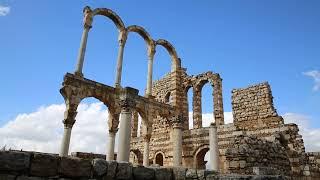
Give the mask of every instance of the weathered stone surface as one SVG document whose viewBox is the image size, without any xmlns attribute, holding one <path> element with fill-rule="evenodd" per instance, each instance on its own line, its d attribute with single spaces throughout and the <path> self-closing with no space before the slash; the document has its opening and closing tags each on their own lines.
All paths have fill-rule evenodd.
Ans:
<svg viewBox="0 0 320 180">
<path fill-rule="evenodd" d="M 30 163 L 30 159 L 31 153 L 15 151 L 0 151 L 0 171 L 7 172 L 14 172 L 19 173 L 27 171 L 29 167 Z"/>
<path fill-rule="evenodd" d="M 27 176 L 18 176 L 16 180 L 47 180 L 47 178 L 39 177 L 35 177 L 29 176 L 31 177 Z"/>
<path fill-rule="evenodd" d="M 118 165 L 116 173 L 116 179 L 121 180 L 127 180 L 131 179 L 132 175 L 132 164 L 127 162 L 118 162 Z"/>
<path fill-rule="evenodd" d="M 155 172 L 155 180 L 172 180 L 173 178 L 173 172 L 171 168 L 153 168 Z"/>
<path fill-rule="evenodd" d="M 198 170 L 192 169 L 187 169 L 186 174 L 186 179 L 197 179 L 198 178 L 197 171 Z"/>
<path fill-rule="evenodd" d="M 63 176 L 70 177 L 90 177 L 91 175 L 91 164 L 90 160 L 86 160 L 77 158 L 67 157 L 62 157 L 60 161 L 59 170 L 58 172 Z"/>
<path fill-rule="evenodd" d="M 15 175 L 5 174 L 0 174 L 0 180 L 15 180 L 16 176 Z"/>
<path fill-rule="evenodd" d="M 106 160 L 98 158 L 99 159 L 94 159 L 92 160 L 93 172 L 94 177 L 99 177 L 107 173 L 108 162 Z"/>
<path fill-rule="evenodd" d="M 40 153 L 34 153 L 31 160 L 30 173 L 33 176 L 40 176 L 44 177 L 49 176 L 56 176 L 58 173 L 58 165 L 59 157 L 56 155 Z"/>
<path fill-rule="evenodd" d="M 141 166 L 137 166 L 139 167 L 133 167 L 133 176 L 134 180 L 154 180 L 155 178 L 155 173 L 154 169 L 150 168 L 148 168 Z"/>
<path fill-rule="evenodd" d="M 116 176 L 118 163 L 115 161 L 108 161 L 107 168 L 107 172 L 105 176 L 103 177 L 107 180 L 110 180 L 115 179 Z"/>
<path fill-rule="evenodd" d="M 174 180 L 185 180 L 186 176 L 186 174 L 187 168 L 181 167 L 174 167 L 173 170 Z"/>
</svg>

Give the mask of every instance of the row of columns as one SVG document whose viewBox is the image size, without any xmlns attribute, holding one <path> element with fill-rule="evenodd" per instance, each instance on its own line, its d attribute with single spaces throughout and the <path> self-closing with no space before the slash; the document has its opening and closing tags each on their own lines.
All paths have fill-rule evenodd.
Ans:
<svg viewBox="0 0 320 180">
<path fill-rule="evenodd" d="M 84 10 L 84 19 L 83 21 L 84 27 L 81 39 L 80 46 L 78 54 L 77 63 L 76 67 L 75 74 L 82 77 L 83 75 L 82 71 L 83 67 L 84 60 L 89 30 L 91 29 L 92 25 L 93 18 L 92 11 L 88 6 Z M 116 70 L 115 87 L 121 87 L 121 78 L 122 72 L 123 58 L 124 48 L 126 43 L 127 37 L 127 29 L 126 31 L 125 29 L 120 31 L 118 39 L 119 45 Z M 155 51 L 155 47 L 153 42 L 148 44 L 148 67 L 147 82 L 146 97 L 148 97 L 152 95 L 152 82 L 153 66 L 153 62 Z"/>
</svg>

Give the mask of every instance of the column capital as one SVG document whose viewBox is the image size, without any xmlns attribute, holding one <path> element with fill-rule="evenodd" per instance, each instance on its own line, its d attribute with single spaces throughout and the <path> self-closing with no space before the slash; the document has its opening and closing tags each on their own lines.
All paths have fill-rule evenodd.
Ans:
<svg viewBox="0 0 320 180">
<path fill-rule="evenodd" d="M 151 136 L 151 134 L 146 134 L 148 135 L 143 135 L 143 140 L 147 142 L 150 142 Z"/>
<path fill-rule="evenodd" d="M 183 116 L 181 115 L 177 115 L 173 117 L 172 118 L 171 123 L 172 121 L 172 126 L 173 128 L 182 129 L 183 127 Z"/>
<path fill-rule="evenodd" d="M 90 29 L 92 26 L 93 17 L 93 13 L 90 7 L 88 6 L 86 6 L 83 10 L 84 17 L 83 22 L 85 30 L 86 29 Z"/>
<path fill-rule="evenodd" d="M 120 102 L 119 100 L 120 106 L 121 108 L 128 111 L 133 108 L 135 107 L 136 103 L 136 98 L 138 95 L 139 90 L 130 87 L 126 87 L 122 89 L 120 93 Z"/>
<path fill-rule="evenodd" d="M 127 34 L 126 30 L 122 30 L 119 32 L 118 41 L 120 46 L 124 47 L 125 44 L 127 39 Z"/>
<path fill-rule="evenodd" d="M 215 128 L 217 128 L 216 124 L 217 123 L 213 122 L 211 124 L 210 122 L 210 127 Z"/>
<path fill-rule="evenodd" d="M 155 55 L 156 50 L 154 45 L 149 45 L 148 48 L 148 60 L 153 61 L 154 53 Z"/>
<path fill-rule="evenodd" d="M 75 122 L 75 118 L 77 114 L 77 112 L 75 111 L 70 110 L 66 110 L 64 114 L 64 120 L 61 122 L 63 122 L 65 127 L 68 128 L 72 128 Z"/>
</svg>

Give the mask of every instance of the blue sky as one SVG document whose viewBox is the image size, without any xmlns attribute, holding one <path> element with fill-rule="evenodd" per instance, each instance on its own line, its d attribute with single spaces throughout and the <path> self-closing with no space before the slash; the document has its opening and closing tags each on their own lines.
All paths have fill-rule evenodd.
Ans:
<svg viewBox="0 0 320 180">
<path fill-rule="evenodd" d="M 74 72 L 82 30 L 82 8 L 87 5 L 93 8 L 106 7 L 115 11 L 122 19 L 127 26 L 136 24 L 145 27 L 154 39 L 164 38 L 171 42 L 175 47 L 184 66 L 189 74 L 197 74 L 209 70 L 219 73 L 223 79 L 223 93 L 225 111 L 231 111 L 231 90 L 264 81 L 268 81 L 272 87 L 275 105 L 280 115 L 289 112 L 303 114 L 310 117 L 312 127 L 320 127 L 320 90 L 313 89 L 315 82 L 313 78 L 303 74 L 310 71 L 320 72 L 320 26 L 319 22 L 320 14 L 320 1 L 313 0 L 253 1 L 246 0 L 240 1 L 164 1 L 107 1 L 103 0 L 91 1 L 33 0 L 0 0 L 0 6 L 5 7 L 10 7 L 10 11 L 5 15 L 0 16 L 0 83 L 0 97 L 2 101 L 0 108 L 0 125 L 14 118 L 17 114 L 33 112 L 41 106 L 63 103 L 63 99 L 59 92 L 63 76 L 67 72 Z M 89 35 L 84 68 L 85 77 L 110 85 L 114 85 L 116 59 L 118 50 L 117 31 L 112 21 L 103 17 L 96 17 Z M 146 46 L 142 38 L 135 34 L 130 34 L 125 49 L 122 85 L 137 87 L 142 95 L 146 85 L 147 63 Z M 158 48 L 155 56 L 154 73 L 154 79 L 158 79 L 170 70 L 171 61 L 167 52 L 162 48 Z M 212 108 L 212 100 L 210 99 L 204 103 L 203 112 L 209 112 Z M 211 90 L 207 87 L 204 91 L 205 97 L 210 98 Z"/>
</svg>

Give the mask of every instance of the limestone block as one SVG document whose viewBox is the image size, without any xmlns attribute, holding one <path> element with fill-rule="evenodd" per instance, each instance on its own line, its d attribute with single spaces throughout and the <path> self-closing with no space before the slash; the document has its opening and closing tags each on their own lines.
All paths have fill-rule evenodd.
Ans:
<svg viewBox="0 0 320 180">
<path fill-rule="evenodd" d="M 78 158 L 70 157 L 62 157 L 60 162 L 59 169 L 59 174 L 63 175 L 61 176 L 72 177 L 90 177 L 91 173 L 91 162 L 88 160 Z"/>
<path fill-rule="evenodd" d="M 172 180 L 173 178 L 173 172 L 171 168 L 154 168 L 155 174 L 155 180 Z"/>
<path fill-rule="evenodd" d="M 181 167 L 174 167 L 173 170 L 174 180 L 185 180 L 186 176 L 186 174 L 187 168 Z"/>
<path fill-rule="evenodd" d="M 107 174 L 105 175 L 105 179 L 108 180 L 113 180 L 115 178 L 117 170 L 118 163 L 115 161 L 108 161 L 107 164 L 108 162 L 107 167 Z"/>
<path fill-rule="evenodd" d="M 22 176 L 18 176 L 16 180 L 47 180 L 47 178 L 39 177 L 34 177 Z"/>
<path fill-rule="evenodd" d="M 16 178 L 16 176 L 12 175 L 4 174 L 0 174 L 0 180 L 15 180 Z"/>
<path fill-rule="evenodd" d="M 28 170 L 30 162 L 30 158 L 31 154 L 26 152 L 10 151 L 0 151 L 0 171 L 8 172 L 16 172 L 14 173 L 20 172 L 24 172 Z"/>
<path fill-rule="evenodd" d="M 132 176 L 132 164 L 127 162 L 118 162 L 118 165 L 116 173 L 116 179 L 121 180 L 130 180 Z"/>
<path fill-rule="evenodd" d="M 106 160 L 98 158 L 92 160 L 93 172 L 94 177 L 99 177 L 107 173 L 108 162 Z"/>
<path fill-rule="evenodd" d="M 150 168 L 142 167 L 144 166 L 140 166 L 138 167 L 133 167 L 133 176 L 134 180 L 154 180 L 155 178 L 155 173 L 154 169 Z"/>
<path fill-rule="evenodd" d="M 188 169 L 186 172 L 186 179 L 197 179 L 198 177 L 196 169 Z"/>
<path fill-rule="evenodd" d="M 56 176 L 58 173 L 58 165 L 59 157 L 55 155 L 50 154 L 38 153 L 34 153 L 32 159 L 31 157 L 30 175 L 35 176 L 45 177 L 52 176 Z"/>
</svg>

